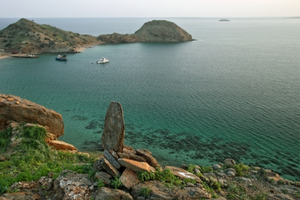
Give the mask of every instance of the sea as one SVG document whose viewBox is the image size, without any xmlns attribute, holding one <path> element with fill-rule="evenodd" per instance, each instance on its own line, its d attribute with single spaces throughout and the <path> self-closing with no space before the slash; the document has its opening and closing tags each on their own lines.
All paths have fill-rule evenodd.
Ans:
<svg viewBox="0 0 300 200">
<path fill-rule="evenodd" d="M 172 21 L 192 35 L 195 41 L 178 43 L 141 43 L 100 45 L 85 49 L 82 53 L 67 55 L 68 62 L 55 61 L 56 54 L 42 54 L 38 59 L 16 58 L 0 59 L 0 92 L 19 96 L 54 110 L 63 116 L 66 132 L 58 139 L 72 144 L 82 151 L 99 151 L 106 112 L 111 101 L 121 102 L 123 108 L 125 124 L 125 145 L 150 150 L 161 165 L 171 165 L 194 164 L 205 166 L 221 162 L 226 158 L 233 158 L 237 162 L 273 170 L 288 180 L 300 181 L 300 18 L 232 18 L 227 22 L 220 22 L 218 18 L 36 18 L 29 19 L 39 24 L 46 24 L 77 33 L 96 36 L 115 32 L 123 34 L 136 32 L 145 22 L 155 19 Z M 20 19 L 0 18 L 0 30 Z M 105 57 L 111 61 L 106 64 L 95 64 L 100 57 Z"/>
</svg>

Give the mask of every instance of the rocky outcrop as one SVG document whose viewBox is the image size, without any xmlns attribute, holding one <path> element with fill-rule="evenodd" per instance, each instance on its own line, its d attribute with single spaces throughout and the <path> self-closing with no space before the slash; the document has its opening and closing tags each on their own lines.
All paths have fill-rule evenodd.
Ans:
<svg viewBox="0 0 300 200">
<path fill-rule="evenodd" d="M 17 122 L 36 123 L 41 125 L 47 127 L 46 130 L 51 133 L 55 135 L 57 138 L 64 134 L 64 124 L 62 116 L 58 113 L 45 107 L 14 95 L 6 95 L 0 93 L 0 122 L 2 129 L 6 126 L 6 122 L 11 120 Z"/>
<path fill-rule="evenodd" d="M 123 152 L 125 133 L 125 125 L 123 115 L 123 109 L 120 103 L 118 102 L 111 102 L 108 108 L 105 118 L 105 123 L 102 136 L 101 139 L 103 149 L 109 150 L 113 150 L 117 152 Z"/>
<path fill-rule="evenodd" d="M 164 20 L 154 20 L 144 24 L 142 27 L 133 34 L 121 34 L 117 33 L 102 35 L 98 36 L 98 40 L 99 40 L 105 43 L 123 43 L 146 42 L 178 42 L 193 41 L 192 36 L 183 29 L 176 25 L 175 23 Z"/>
</svg>

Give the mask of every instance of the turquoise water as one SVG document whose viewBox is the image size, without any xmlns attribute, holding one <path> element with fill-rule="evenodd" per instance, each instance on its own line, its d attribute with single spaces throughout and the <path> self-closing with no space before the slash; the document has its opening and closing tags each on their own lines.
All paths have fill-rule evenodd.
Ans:
<svg viewBox="0 0 300 200">
<path fill-rule="evenodd" d="M 179 165 L 192 163 L 202 165 L 220 162 L 230 156 L 237 161 L 269 168 L 292 180 L 300 180 L 300 64 L 300 19 L 233 19 L 229 22 L 220 22 L 216 19 L 175 18 L 169 20 L 176 23 L 190 33 L 197 41 L 182 43 L 170 43 L 101 45 L 89 48 L 79 54 L 68 55 L 69 60 L 65 62 L 54 61 L 55 54 L 42 55 L 37 59 L 8 58 L 0 60 L 0 92 L 19 96 L 45 106 L 62 114 L 65 124 L 65 133 L 60 139 L 74 145 L 81 150 L 95 150 L 100 142 L 106 110 L 110 101 L 120 101 L 123 107 L 126 126 L 125 144 L 138 148 L 148 148 L 161 164 Z M 38 23 L 53 25 L 66 30 L 95 35 L 114 32 L 125 33 L 132 33 L 149 19 L 33 19 Z M 96 60 L 102 57 L 108 58 L 110 63 L 103 65 L 95 64 Z M 0 28 L 6 27 L 9 19 L 0 19 Z"/>
</svg>

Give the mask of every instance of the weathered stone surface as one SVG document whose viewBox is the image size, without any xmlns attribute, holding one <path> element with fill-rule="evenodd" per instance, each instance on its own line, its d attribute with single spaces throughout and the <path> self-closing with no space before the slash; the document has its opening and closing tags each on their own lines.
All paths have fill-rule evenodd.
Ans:
<svg viewBox="0 0 300 200">
<path fill-rule="evenodd" d="M 107 159 L 103 158 L 102 158 L 98 160 L 94 163 L 94 168 L 98 169 L 99 171 L 103 171 L 103 170 L 109 174 L 114 177 L 115 176 L 120 176 L 120 172 L 115 168 L 112 165 Z"/>
<path fill-rule="evenodd" d="M 90 199 L 91 197 L 91 191 L 94 187 L 92 182 L 88 179 L 88 174 L 78 174 L 74 172 L 68 170 L 64 170 L 60 175 L 54 182 L 54 191 L 55 191 L 53 195 L 50 199 L 54 200 L 71 199 Z"/>
<path fill-rule="evenodd" d="M 133 160 L 141 162 L 146 162 L 146 160 L 142 157 L 132 153 L 121 153 L 119 152 L 118 154 L 119 158 L 124 158 Z"/>
<path fill-rule="evenodd" d="M 98 191 L 96 195 L 96 196 L 95 200 L 133 200 L 132 196 L 130 194 L 125 192 L 121 190 L 104 187 L 101 187 Z"/>
<path fill-rule="evenodd" d="M 121 183 L 122 181 L 123 186 L 125 186 L 128 190 L 136 184 L 140 182 L 140 180 L 138 178 L 137 174 L 133 171 L 127 168 L 126 168 L 122 174 L 120 178 Z"/>
<path fill-rule="evenodd" d="M 215 171 L 216 170 L 221 169 L 221 166 L 218 164 L 213 164 L 212 167 Z"/>
<path fill-rule="evenodd" d="M 110 185 L 111 183 L 110 177 L 111 178 L 113 177 L 107 173 L 103 171 L 99 171 L 101 172 L 97 172 L 95 175 L 95 176 L 97 179 L 101 179 L 103 182 L 104 183 L 107 185 Z"/>
<path fill-rule="evenodd" d="M 274 172 L 267 172 L 265 175 L 265 176 L 269 181 L 273 181 L 272 180 L 277 182 L 278 181 L 283 179 L 276 173 Z"/>
<path fill-rule="evenodd" d="M 72 145 L 62 141 L 55 140 L 52 140 L 48 141 L 48 143 L 49 145 L 54 147 L 57 150 L 77 150 L 77 148 Z"/>
<path fill-rule="evenodd" d="M 227 168 L 225 172 L 226 174 L 226 175 L 230 177 L 234 177 L 236 174 L 236 170 L 232 168 L 228 168 L 228 170 Z"/>
<path fill-rule="evenodd" d="M 179 200 L 187 200 L 185 199 L 191 200 L 195 200 L 204 199 L 202 198 L 210 199 L 211 197 L 211 196 L 207 191 L 200 189 L 202 188 L 196 187 L 186 187 L 180 190 L 176 193 L 176 197 L 175 198 Z"/>
<path fill-rule="evenodd" d="M 135 151 L 138 153 L 136 154 L 142 156 L 150 166 L 155 167 L 160 167 L 159 163 L 157 161 L 152 155 L 152 154 L 149 150 L 145 149 L 139 149 Z"/>
<path fill-rule="evenodd" d="M 104 155 L 107 160 L 117 169 L 119 169 L 121 167 L 119 163 L 118 164 L 117 160 L 110 154 L 111 153 L 106 150 L 104 150 Z"/>
<path fill-rule="evenodd" d="M 35 194 L 31 192 L 18 192 L 14 193 L 6 193 L 2 196 L 6 197 L 2 199 L 4 200 L 8 199 L 13 200 L 11 199 L 16 200 L 36 200 L 40 199 L 40 196 L 37 194 Z"/>
<path fill-rule="evenodd" d="M 170 170 L 173 174 L 181 179 L 192 179 L 196 180 L 196 182 L 200 183 L 202 182 L 200 178 L 194 174 L 191 173 L 181 168 L 172 166 L 166 166 L 165 168 Z"/>
<path fill-rule="evenodd" d="M 57 137 L 58 137 L 64 134 L 64 125 L 62 117 L 60 114 L 52 110 L 45 108 L 45 107 L 32 102 L 13 95 L 6 95 L 0 93 L 0 123 L 12 120 L 16 122 L 23 122 L 36 123 L 45 126 L 49 126 L 49 132 L 53 133 Z M 19 104 L 16 103 L 19 102 Z"/>
<path fill-rule="evenodd" d="M 112 150 L 109 150 L 109 153 L 117 160 L 119 158 L 116 152 Z"/>
<path fill-rule="evenodd" d="M 156 200 L 174 200 L 173 194 L 172 194 L 173 192 L 162 183 L 158 181 L 148 181 L 144 182 L 141 182 L 132 187 L 131 194 L 133 198 L 133 199 L 137 199 L 142 196 L 140 192 L 142 188 L 148 188 L 152 191 L 147 199 Z"/>
<path fill-rule="evenodd" d="M 230 158 L 226 158 L 224 161 L 224 164 L 227 166 L 235 166 L 236 164 L 235 160 L 234 160 Z"/>
<path fill-rule="evenodd" d="M 131 153 L 136 154 L 136 152 L 134 148 L 129 146 L 124 146 L 123 151 L 123 153 Z"/>
<path fill-rule="evenodd" d="M 105 118 L 105 123 L 101 140 L 102 145 L 103 149 L 109 150 L 113 150 L 117 152 L 122 152 L 123 150 L 124 145 L 125 129 L 125 125 L 123 115 L 123 110 L 121 104 L 118 102 L 111 102 L 108 108 Z"/>
<path fill-rule="evenodd" d="M 119 158 L 118 161 L 121 165 L 132 170 L 136 172 L 142 171 L 146 171 L 148 172 L 152 171 L 154 172 L 156 171 L 155 168 L 151 167 L 148 163 L 144 162 L 140 162 L 124 158 Z"/>
</svg>

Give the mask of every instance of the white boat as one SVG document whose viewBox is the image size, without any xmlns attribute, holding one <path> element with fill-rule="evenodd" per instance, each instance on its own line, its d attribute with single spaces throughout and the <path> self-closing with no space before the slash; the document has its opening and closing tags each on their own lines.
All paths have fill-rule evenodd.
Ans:
<svg viewBox="0 0 300 200">
<path fill-rule="evenodd" d="M 104 58 L 99 59 L 97 62 L 98 64 L 107 63 L 109 62 L 109 60 L 103 57 Z"/>
</svg>

